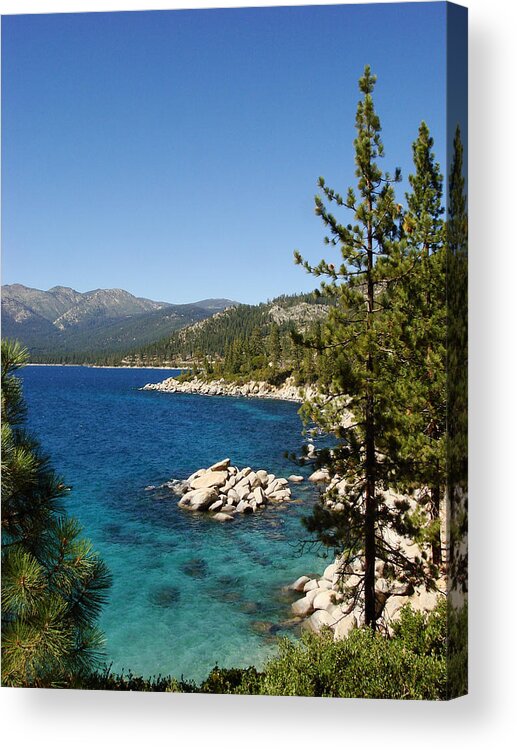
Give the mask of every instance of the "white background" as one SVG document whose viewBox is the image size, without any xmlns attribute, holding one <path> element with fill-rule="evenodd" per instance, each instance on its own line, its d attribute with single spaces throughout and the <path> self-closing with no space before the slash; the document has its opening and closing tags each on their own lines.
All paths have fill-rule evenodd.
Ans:
<svg viewBox="0 0 517 750">
<path fill-rule="evenodd" d="M 212 750 L 216 747 L 273 750 L 277 748 L 320 747 L 346 750 L 359 747 L 371 750 L 412 749 L 508 748 L 517 746 L 515 673 L 517 577 L 513 552 L 516 496 L 514 476 L 517 459 L 514 448 L 515 382 L 516 219 L 515 186 L 516 163 L 515 80 L 515 2 L 500 0 L 466 0 L 470 13 L 469 217 L 470 221 L 470 550 L 470 695 L 448 704 L 218 696 L 203 696 L 2 689 L 0 693 L 0 739 L 8 748 L 101 748 L 202 747 Z M 1 13 L 155 9 L 180 7 L 255 6 L 276 4 L 249 0 L 231 2 L 98 0 L 68 2 L 0 0 Z"/>
</svg>

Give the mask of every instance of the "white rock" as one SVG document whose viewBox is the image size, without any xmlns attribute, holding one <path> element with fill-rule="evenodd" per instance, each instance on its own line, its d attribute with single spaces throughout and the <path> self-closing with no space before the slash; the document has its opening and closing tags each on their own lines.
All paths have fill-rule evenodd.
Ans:
<svg viewBox="0 0 517 750">
<path fill-rule="evenodd" d="M 304 481 L 304 477 L 300 475 L 293 475 L 295 474 L 288 476 L 288 481 L 294 483 L 300 483 Z"/>
<path fill-rule="evenodd" d="M 192 481 L 193 481 L 203 475 L 206 471 L 206 469 L 200 469 L 190 475 L 186 481 L 186 483 L 190 485 Z"/>
<path fill-rule="evenodd" d="M 254 488 L 253 493 L 254 501 L 255 501 L 257 505 L 262 505 L 266 502 L 266 497 L 262 487 L 259 486 Z"/>
<path fill-rule="evenodd" d="M 383 611 L 383 617 L 388 623 L 395 618 L 395 617 L 406 603 L 409 601 L 409 597 L 405 596 L 390 596 L 385 605 Z"/>
<path fill-rule="evenodd" d="M 260 481 L 262 487 L 263 487 L 267 486 L 268 482 L 268 475 L 267 471 L 263 470 L 257 470 L 256 474 Z"/>
<path fill-rule="evenodd" d="M 307 576 L 300 576 L 300 577 L 293 582 L 293 583 L 288 586 L 289 589 L 298 592 L 304 591 L 304 586 L 312 580 Z"/>
<path fill-rule="evenodd" d="M 331 589 L 319 591 L 315 597 L 313 601 L 313 605 L 315 610 L 327 610 L 330 604 L 334 604 L 333 597 L 334 599 L 334 593 Z"/>
<path fill-rule="evenodd" d="M 291 494 L 289 490 L 279 490 L 271 493 L 267 495 L 268 499 L 274 502 L 283 502 L 291 498 Z"/>
<path fill-rule="evenodd" d="M 228 475 L 226 471 L 221 471 L 219 472 L 207 472 L 191 482 L 190 485 L 192 489 L 200 489 L 212 487 L 222 487 L 226 483 Z"/>
<path fill-rule="evenodd" d="M 189 499 L 189 504 L 192 509 L 199 511 L 206 510 L 212 503 L 218 499 L 218 494 L 216 488 L 205 488 L 193 492 L 191 497 Z M 191 494 L 187 493 L 184 497 Z"/>
<path fill-rule="evenodd" d="M 318 588 L 321 590 L 328 590 L 332 589 L 332 582 L 326 579 L 323 578 L 318 580 Z"/>
<path fill-rule="evenodd" d="M 334 640 L 340 640 L 348 636 L 353 629 L 357 627 L 357 621 L 354 613 L 350 613 L 350 614 L 342 617 L 338 620 L 334 628 Z"/>
<path fill-rule="evenodd" d="M 228 491 L 227 497 L 228 503 L 232 504 L 233 505 L 237 504 L 240 500 L 241 499 L 239 495 L 236 490 L 233 488 Z"/>
<path fill-rule="evenodd" d="M 318 581 L 315 579 L 310 579 L 305 585 L 303 589 L 304 593 L 318 588 Z"/>
<path fill-rule="evenodd" d="M 216 512 L 212 517 L 216 520 L 220 522 L 234 521 L 233 515 L 226 513 L 220 512 Z"/>
<path fill-rule="evenodd" d="M 251 471 L 247 476 L 247 478 L 249 482 L 250 488 L 253 489 L 258 486 L 261 486 L 261 481 L 257 475 L 254 471 Z"/>
<path fill-rule="evenodd" d="M 211 471 L 216 472 L 226 470 L 230 465 L 230 459 L 226 458 L 214 464 L 208 468 L 208 471 Z"/>
<path fill-rule="evenodd" d="M 334 625 L 335 621 L 333 617 L 329 613 L 324 610 L 317 610 L 303 623 L 302 627 L 318 634 L 324 626 L 330 626 Z"/>
<path fill-rule="evenodd" d="M 312 473 L 308 478 L 308 480 L 313 482 L 320 483 L 326 483 L 330 481 L 330 475 L 328 469 L 320 469 Z"/>
<path fill-rule="evenodd" d="M 331 582 L 333 581 L 334 577 L 338 570 L 338 565 L 337 563 L 333 563 L 329 565 L 328 565 L 325 570 L 323 574 L 323 578 Z"/>
<path fill-rule="evenodd" d="M 302 617 L 306 617 L 314 612 L 314 608 L 313 603 L 310 597 L 306 596 L 302 598 L 295 601 L 291 606 L 292 612 L 297 616 Z"/>
<path fill-rule="evenodd" d="M 235 486 L 235 490 L 240 500 L 246 498 L 250 491 L 250 486 L 246 479 L 244 479 Z"/>
<path fill-rule="evenodd" d="M 222 499 L 218 499 L 218 500 L 211 504 L 208 508 L 209 512 L 215 512 L 223 508 L 224 503 Z"/>
</svg>

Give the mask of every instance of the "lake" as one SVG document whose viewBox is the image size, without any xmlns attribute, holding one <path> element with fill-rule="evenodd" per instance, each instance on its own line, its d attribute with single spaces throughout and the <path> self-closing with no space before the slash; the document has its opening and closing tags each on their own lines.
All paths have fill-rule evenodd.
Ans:
<svg viewBox="0 0 517 750">
<path fill-rule="evenodd" d="M 72 489 L 66 499 L 67 510 L 78 519 L 113 574 L 113 586 L 99 622 L 107 638 L 106 654 L 114 672 L 127 671 L 148 676 L 160 673 L 201 680 L 216 663 L 222 667 L 260 665 L 277 650 L 277 636 L 291 632 L 278 627 L 290 617 L 291 596 L 282 589 L 302 573 L 321 572 L 327 563 L 311 548 L 300 549 L 300 542 L 307 537 L 300 518 L 309 512 L 317 492 L 312 484 L 292 485 L 293 501 L 220 525 L 204 515 L 192 514 L 177 507 L 177 497 L 160 485 L 173 478 L 182 478 L 227 456 L 240 468 L 247 466 L 285 476 L 295 473 L 309 474 L 284 457 L 284 451 L 299 451 L 303 438 L 297 404 L 280 401 L 140 391 L 140 387 L 178 373 L 171 370 L 28 366 L 21 371 L 29 413 L 29 425 L 51 457 L 54 467 Z"/>
</svg>

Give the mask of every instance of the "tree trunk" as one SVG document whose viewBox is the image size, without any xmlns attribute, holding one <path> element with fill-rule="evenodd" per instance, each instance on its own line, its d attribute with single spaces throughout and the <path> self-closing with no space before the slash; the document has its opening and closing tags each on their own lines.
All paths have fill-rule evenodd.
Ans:
<svg viewBox="0 0 517 750">
<path fill-rule="evenodd" d="M 437 521 L 437 535 L 432 545 L 432 556 L 433 564 L 440 566 L 442 561 L 441 540 L 440 517 L 440 505 L 441 489 L 439 485 L 436 485 L 431 488 L 431 501 L 430 514 L 432 521 Z"/>
<path fill-rule="evenodd" d="M 365 502 L 364 542 L 365 546 L 365 623 L 375 630 L 376 626 L 375 577 L 376 548 L 375 541 L 376 511 L 376 467 L 375 444 L 375 414 L 373 390 L 372 383 L 374 375 L 374 366 L 372 353 L 370 349 L 367 360 L 367 369 L 369 381 L 367 387 L 365 422 L 366 461 L 365 472 L 366 481 Z M 373 233 L 371 223 L 368 227 L 367 301 L 367 329 L 371 327 L 374 309 L 373 252 Z M 369 202 L 369 211 L 371 217 L 372 205 L 371 196 Z"/>
<path fill-rule="evenodd" d="M 376 520 L 375 465 L 374 423 L 373 398 L 370 394 L 367 398 L 366 419 L 366 481 L 365 504 L 364 539 L 365 549 L 365 624 L 375 630 L 376 624 L 375 579 L 375 568 L 376 556 L 375 533 Z"/>
</svg>

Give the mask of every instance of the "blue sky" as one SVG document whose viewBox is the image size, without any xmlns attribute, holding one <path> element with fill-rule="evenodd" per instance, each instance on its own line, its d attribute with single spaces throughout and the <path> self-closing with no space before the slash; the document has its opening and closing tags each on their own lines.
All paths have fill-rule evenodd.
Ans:
<svg viewBox="0 0 517 750">
<path fill-rule="evenodd" d="M 367 62 L 379 77 L 374 100 L 383 125 L 386 170 L 401 165 L 405 178 L 411 170 L 411 146 L 422 118 L 430 125 L 439 161 L 443 164 L 445 145 L 445 3 L 405 4 L 11 16 L 2 18 L 3 158 L 3 267 L 2 282 L 46 288 L 60 284 L 79 289 L 122 287 L 137 295 L 179 303 L 215 296 L 254 303 L 277 295 L 314 288 L 314 280 L 292 262 L 294 248 L 315 262 L 330 252 L 323 244 L 324 229 L 312 210 L 318 175 L 342 193 L 354 182 L 353 145 L 358 78 Z"/>
</svg>

